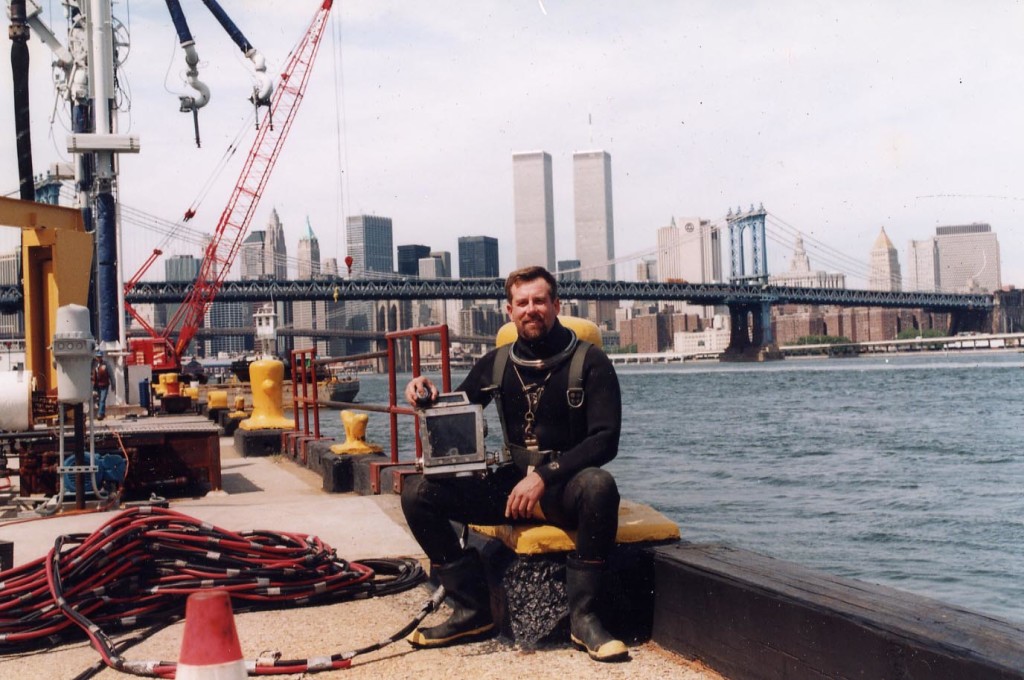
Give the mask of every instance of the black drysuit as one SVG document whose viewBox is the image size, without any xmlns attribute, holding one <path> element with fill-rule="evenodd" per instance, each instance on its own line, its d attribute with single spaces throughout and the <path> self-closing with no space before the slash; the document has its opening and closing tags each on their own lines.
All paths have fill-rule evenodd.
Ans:
<svg viewBox="0 0 1024 680">
<path fill-rule="evenodd" d="M 574 433 L 567 395 L 571 358 L 550 369 L 530 369 L 508 360 L 501 383 L 502 404 L 509 442 L 524 445 L 524 431 L 528 406 L 523 386 L 539 383 L 545 385 L 535 413 L 534 431 L 540 449 L 560 452 L 557 459 L 535 469 L 546 484 L 540 505 L 546 522 L 577 531 L 577 554 L 584 560 L 605 560 L 615 541 L 619 496 L 613 477 L 600 467 L 616 457 L 621 425 L 621 398 L 616 372 L 605 354 L 597 347 L 589 347 L 583 367 L 583 418 L 576 419 L 580 426 Z M 449 521 L 487 525 L 510 523 L 504 514 L 509 492 L 526 474 L 514 465 L 506 465 L 483 477 L 442 478 L 414 477 L 407 480 L 402 495 L 402 505 L 409 528 L 434 564 L 448 564 L 464 554 Z M 525 360 L 550 358 L 571 343 L 571 332 L 556 321 L 548 335 L 530 344 L 519 338 L 514 347 L 515 355 Z M 492 382 L 496 349 L 479 360 L 457 390 L 466 392 L 471 402 L 486 405 L 492 400 L 486 389 Z"/>
</svg>

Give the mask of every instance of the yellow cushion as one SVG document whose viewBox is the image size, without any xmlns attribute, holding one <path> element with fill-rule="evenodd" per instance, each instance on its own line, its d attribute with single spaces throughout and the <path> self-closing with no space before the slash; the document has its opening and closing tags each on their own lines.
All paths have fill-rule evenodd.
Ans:
<svg viewBox="0 0 1024 680">
<path fill-rule="evenodd" d="M 485 536 L 500 540 L 514 552 L 524 555 L 535 555 L 556 552 L 567 552 L 575 549 L 576 532 L 544 524 L 527 524 L 515 525 L 507 524 L 494 526 L 470 525 L 473 530 Z M 651 507 L 622 499 L 619 508 L 619 521 L 616 543 L 629 543 L 680 540 L 679 526 Z"/>
</svg>

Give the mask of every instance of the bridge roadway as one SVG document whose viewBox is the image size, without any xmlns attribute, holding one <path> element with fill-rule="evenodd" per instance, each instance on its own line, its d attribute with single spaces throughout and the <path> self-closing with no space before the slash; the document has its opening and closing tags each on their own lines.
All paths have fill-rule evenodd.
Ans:
<svg viewBox="0 0 1024 680">
<path fill-rule="evenodd" d="M 923 308 L 935 311 L 990 311 L 993 307 L 993 295 L 986 294 L 870 291 L 863 290 L 786 287 L 756 284 L 633 282 L 591 280 L 559 282 L 562 299 L 605 300 L 683 300 L 699 305 L 742 304 L 796 304 L 904 308 Z M 324 278 L 315 280 L 261 280 L 225 281 L 217 296 L 218 301 L 245 301 L 386 300 L 483 299 L 504 300 L 504 279 L 437 279 L 433 280 Z M 142 281 L 125 296 L 130 304 L 181 302 L 192 288 L 192 282 L 150 282 Z M 23 303 L 21 285 L 0 286 L 0 311 L 17 311 Z"/>
<path fill-rule="evenodd" d="M 759 284 L 634 282 L 590 280 L 559 282 L 560 296 L 567 300 L 682 300 L 701 305 L 770 304 L 792 304 L 903 308 L 918 308 L 949 312 L 958 310 L 989 311 L 993 309 L 993 295 L 987 294 L 900 292 L 771 286 Z M 263 280 L 225 281 L 217 296 L 217 301 L 243 301 L 380 300 L 489 299 L 504 301 L 504 279 L 357 279 L 324 278 L 315 280 Z M 182 302 L 192 286 L 191 282 L 148 282 L 142 281 L 125 297 L 130 304 Z M 0 286 L 0 306 L 21 304 L 21 286 Z"/>
</svg>

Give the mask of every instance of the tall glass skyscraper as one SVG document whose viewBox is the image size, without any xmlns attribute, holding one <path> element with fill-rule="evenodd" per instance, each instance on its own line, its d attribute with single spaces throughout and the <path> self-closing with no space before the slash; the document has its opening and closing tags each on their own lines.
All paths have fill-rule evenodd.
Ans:
<svg viewBox="0 0 1024 680">
<path fill-rule="evenodd" d="M 390 274 L 394 272 L 393 232 L 392 218 L 367 215 L 359 215 L 347 217 L 346 234 L 348 256 L 352 257 L 352 278 L 359 278 L 371 273 L 383 273 Z"/>
<path fill-rule="evenodd" d="M 496 238 L 485 236 L 458 237 L 459 278 L 495 278 L 499 276 L 499 259 L 498 242 Z"/>
<path fill-rule="evenodd" d="M 391 276 L 394 272 L 393 227 L 391 218 L 368 215 L 359 215 L 347 217 L 346 228 L 347 254 L 352 258 L 351 275 L 352 279 L 371 278 L 381 275 Z M 345 305 L 346 326 L 351 330 L 386 330 L 386 325 L 378 323 L 373 301 L 348 301 Z M 370 351 L 370 340 L 350 340 L 348 348 L 349 354 Z"/>
<path fill-rule="evenodd" d="M 542 151 L 513 153 L 513 174 L 516 268 L 534 265 L 545 266 L 550 272 L 555 270 L 555 253 L 552 166 L 551 155 Z"/>
<path fill-rule="evenodd" d="M 408 244 L 397 246 L 398 273 L 403 276 L 419 276 L 419 270 L 418 268 L 419 260 L 429 256 L 431 250 L 429 246 L 417 244 Z"/>
</svg>

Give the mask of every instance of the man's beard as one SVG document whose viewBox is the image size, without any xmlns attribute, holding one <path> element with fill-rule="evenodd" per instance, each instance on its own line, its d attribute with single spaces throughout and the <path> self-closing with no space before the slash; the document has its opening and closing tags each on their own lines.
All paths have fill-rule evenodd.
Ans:
<svg viewBox="0 0 1024 680">
<path fill-rule="evenodd" d="M 532 341 L 543 339 L 548 334 L 549 330 L 546 326 L 542 317 L 524 319 L 521 325 L 520 334 L 524 339 Z"/>
</svg>

